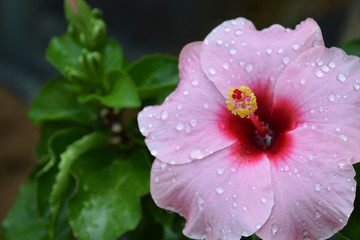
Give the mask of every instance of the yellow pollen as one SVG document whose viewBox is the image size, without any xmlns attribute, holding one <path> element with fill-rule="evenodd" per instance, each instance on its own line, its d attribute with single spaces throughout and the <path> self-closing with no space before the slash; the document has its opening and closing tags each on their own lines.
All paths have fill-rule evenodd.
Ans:
<svg viewBox="0 0 360 240">
<path fill-rule="evenodd" d="M 241 117 L 242 118 L 246 117 L 249 118 L 249 115 L 254 112 L 257 108 L 256 96 L 254 94 L 250 88 L 246 86 L 241 86 L 237 88 L 230 88 L 228 91 L 228 101 L 226 101 L 228 109 L 235 115 L 237 115 Z"/>
</svg>

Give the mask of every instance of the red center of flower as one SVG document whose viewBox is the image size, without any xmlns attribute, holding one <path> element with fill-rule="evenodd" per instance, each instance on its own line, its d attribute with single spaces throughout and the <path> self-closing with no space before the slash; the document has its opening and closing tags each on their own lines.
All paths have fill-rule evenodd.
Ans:
<svg viewBox="0 0 360 240">
<path fill-rule="evenodd" d="M 288 151 L 291 144 L 291 139 L 287 132 L 293 129 L 296 124 L 294 108 L 286 100 L 278 100 L 274 104 L 273 97 L 269 92 L 267 86 L 257 90 L 255 95 L 249 87 L 240 86 L 242 87 L 229 89 L 229 95 L 227 103 L 228 107 L 232 114 L 228 111 L 221 116 L 220 123 L 220 129 L 230 138 L 239 140 L 232 146 L 234 154 L 240 154 L 239 159 L 246 159 L 252 162 L 258 156 L 265 154 L 272 159 L 278 159 L 274 156 L 283 155 Z"/>
</svg>

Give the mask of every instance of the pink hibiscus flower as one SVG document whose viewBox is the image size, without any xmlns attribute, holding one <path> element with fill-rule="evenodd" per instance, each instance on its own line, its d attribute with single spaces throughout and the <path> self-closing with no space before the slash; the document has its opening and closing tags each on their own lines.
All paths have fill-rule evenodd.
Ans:
<svg viewBox="0 0 360 240">
<path fill-rule="evenodd" d="M 314 20 L 308 19 L 297 26 L 295 30 L 286 29 L 278 24 L 258 32 L 250 21 L 240 18 L 223 23 L 212 31 L 203 42 L 195 42 L 188 45 L 182 50 L 179 62 L 180 82 L 177 88 L 161 106 L 146 107 L 138 116 L 139 127 L 152 154 L 156 157 L 151 170 L 151 195 L 159 207 L 177 212 L 186 218 L 187 222 L 183 231 L 186 236 L 197 239 L 237 239 L 254 233 L 264 239 L 325 239 L 344 227 L 352 211 L 356 184 L 352 164 L 359 161 L 360 126 L 358 122 L 360 115 L 360 58 L 346 55 L 341 49 L 324 47 L 321 31 Z"/>
</svg>

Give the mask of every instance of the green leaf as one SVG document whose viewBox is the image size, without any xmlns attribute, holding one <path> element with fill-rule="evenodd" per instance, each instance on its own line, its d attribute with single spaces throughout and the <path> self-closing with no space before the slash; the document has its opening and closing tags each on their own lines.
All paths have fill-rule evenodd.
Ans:
<svg viewBox="0 0 360 240">
<path fill-rule="evenodd" d="M 87 135 L 67 146 L 66 150 L 59 156 L 61 160 L 58 166 L 60 172 L 58 173 L 50 195 L 50 209 L 52 217 L 52 221 L 55 226 L 56 222 L 59 213 L 64 202 L 68 196 L 69 188 L 71 188 L 71 178 L 70 173 L 71 165 L 83 154 L 94 149 L 100 148 L 104 146 L 107 142 L 106 137 L 100 132 L 94 132 Z"/>
<path fill-rule="evenodd" d="M 141 99 L 153 97 L 164 99 L 167 95 L 175 89 L 179 81 L 178 72 L 178 67 L 177 69 L 178 62 L 176 58 L 165 55 L 159 54 L 154 54 L 156 55 L 151 55 L 140 58 L 139 60 L 129 65 L 127 69 L 128 73 L 135 83 L 138 88 L 138 91 Z"/>
<path fill-rule="evenodd" d="M 124 65 L 124 60 L 123 51 L 121 47 L 116 40 L 112 39 L 108 39 L 104 48 L 104 57 L 105 73 L 110 72 L 116 70 L 122 70 L 122 69 Z"/>
<path fill-rule="evenodd" d="M 78 60 L 82 52 L 82 48 L 76 44 L 74 40 L 67 34 L 57 37 L 52 38 L 47 49 L 46 54 L 46 58 L 62 75 L 66 75 L 68 70 L 70 66 L 78 66 Z"/>
<path fill-rule="evenodd" d="M 105 78 L 105 82 L 108 90 L 105 94 L 101 95 L 95 93 L 87 94 L 83 94 L 78 97 L 81 102 L 87 102 L 93 100 L 98 100 L 104 105 L 108 107 L 117 108 L 132 108 L 139 107 L 141 103 L 136 90 L 136 87 L 129 76 L 125 73 L 120 71 L 113 71 L 106 74 Z"/>
<path fill-rule="evenodd" d="M 49 80 L 45 85 L 40 91 L 37 97 L 34 101 L 29 112 L 29 116 L 34 122 L 38 122 L 48 120 L 69 120 L 88 125 L 92 123 L 96 117 L 95 107 L 89 104 L 82 104 L 78 102 L 76 94 L 66 88 L 64 79 L 60 77 Z"/>
<path fill-rule="evenodd" d="M 67 218 L 66 214 L 62 214 L 57 221 L 59 223 L 55 225 L 51 224 L 52 217 L 51 215 L 49 202 L 50 200 L 50 195 L 58 173 L 57 163 L 59 162 L 60 158 L 60 154 L 64 152 L 69 145 L 78 139 L 84 136 L 88 132 L 84 129 L 76 127 L 71 128 L 64 129 L 56 132 L 49 138 L 47 147 L 50 155 L 50 161 L 41 169 L 37 172 L 35 180 L 36 192 L 36 204 L 39 215 L 44 225 L 48 230 L 50 236 L 61 236 L 60 232 L 64 232 L 64 228 L 70 230 L 67 224 Z"/>
<path fill-rule="evenodd" d="M 35 198 L 35 192 L 34 183 L 32 179 L 28 179 L 21 187 L 18 195 L 15 200 L 14 204 L 7 217 L 3 222 L 0 237 L 3 240 L 16 240 L 20 239 L 25 240 L 45 240 L 49 239 L 47 236 L 46 230 L 43 226 L 38 217 L 36 209 L 36 205 L 34 204 Z"/>
<path fill-rule="evenodd" d="M 104 22 L 101 18 L 100 10 L 96 9 L 92 10 L 87 4 L 86 1 L 80 0 L 64 0 L 65 15 L 67 20 L 69 24 L 69 33 L 77 39 L 81 45 L 87 48 L 91 49 L 95 49 L 100 47 L 105 42 L 107 33 L 106 26 Z"/>
<path fill-rule="evenodd" d="M 122 156 L 115 152 L 108 149 L 96 150 L 81 156 L 72 166 L 72 171 L 78 183 L 77 188 L 77 193 L 69 200 L 68 207 L 68 212 L 69 220 L 76 238 L 80 240 L 90 239 L 101 240 L 101 239 L 108 240 L 115 239 L 125 232 L 134 229 L 140 221 L 141 217 L 140 197 L 149 192 L 149 179 L 150 165 L 146 158 L 147 156 L 140 151 L 133 152 L 129 157 Z"/>
<path fill-rule="evenodd" d="M 356 40 L 350 41 L 343 43 L 342 43 L 340 47 L 349 55 L 351 55 L 360 56 L 360 39 Z"/>
</svg>

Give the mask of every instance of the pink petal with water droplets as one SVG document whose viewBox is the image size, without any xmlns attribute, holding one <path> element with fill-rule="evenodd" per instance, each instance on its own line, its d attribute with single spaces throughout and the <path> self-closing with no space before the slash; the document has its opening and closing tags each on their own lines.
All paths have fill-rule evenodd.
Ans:
<svg viewBox="0 0 360 240">
<path fill-rule="evenodd" d="M 325 132 L 317 130 L 303 129 L 297 129 L 290 133 L 293 137 L 294 147 L 287 157 L 275 161 L 271 161 L 272 181 L 274 191 L 275 203 L 270 218 L 266 223 L 256 234 L 262 238 L 269 240 L 276 239 L 280 240 L 285 239 L 326 239 L 344 227 L 353 209 L 353 205 L 355 194 L 356 183 L 354 180 L 355 172 L 350 162 L 352 156 L 351 152 L 344 149 L 340 139 Z"/>
<path fill-rule="evenodd" d="M 253 233 L 262 226 L 269 216 L 273 205 L 273 195 L 271 181 L 269 161 L 264 157 L 255 162 L 248 162 L 236 157 L 227 149 L 218 152 L 198 161 L 187 164 L 177 165 L 170 165 L 156 159 L 153 165 L 151 173 L 151 194 L 156 204 L 162 208 L 177 212 L 186 218 L 187 222 L 183 231 L 185 235 L 192 238 L 213 240 L 220 239 L 238 239 L 243 235 L 247 236 Z"/>
<path fill-rule="evenodd" d="M 203 158 L 212 153 L 231 145 L 237 139 L 226 137 L 224 126 L 219 117 L 224 110 L 228 112 L 226 107 L 225 100 L 212 83 L 206 77 L 201 70 L 199 56 L 201 47 L 201 43 L 193 43 L 186 46 L 183 50 L 180 56 L 179 66 L 180 72 L 180 82 L 176 90 L 167 99 L 161 106 L 146 107 L 138 116 L 139 127 L 142 134 L 146 137 L 145 141 L 152 154 L 164 162 L 176 164 L 180 164 Z"/>
<path fill-rule="evenodd" d="M 335 48 L 329 49 L 320 47 L 309 50 L 291 64 L 280 78 L 275 88 L 275 101 L 286 99 L 294 104 L 293 114 L 298 116 L 300 126 L 307 128 L 314 128 L 325 131 L 342 139 L 343 145 L 351 148 L 354 154 L 353 163 L 360 162 L 360 126 L 359 122 L 360 116 L 360 58 L 352 56 L 347 56 L 342 50 Z"/>
<path fill-rule="evenodd" d="M 297 26 L 295 30 L 286 29 L 279 25 L 274 25 L 261 31 L 257 31 L 251 21 L 243 18 L 239 18 L 234 20 L 224 22 L 212 31 L 205 39 L 201 55 L 201 63 L 204 71 L 211 81 L 212 80 L 223 95 L 227 97 L 227 92 L 230 87 L 237 87 L 241 85 L 246 85 L 250 87 L 259 89 L 263 88 L 272 89 L 278 77 L 290 63 L 308 49 L 317 46 L 324 46 L 320 29 L 314 20 L 308 19 Z"/>
</svg>

